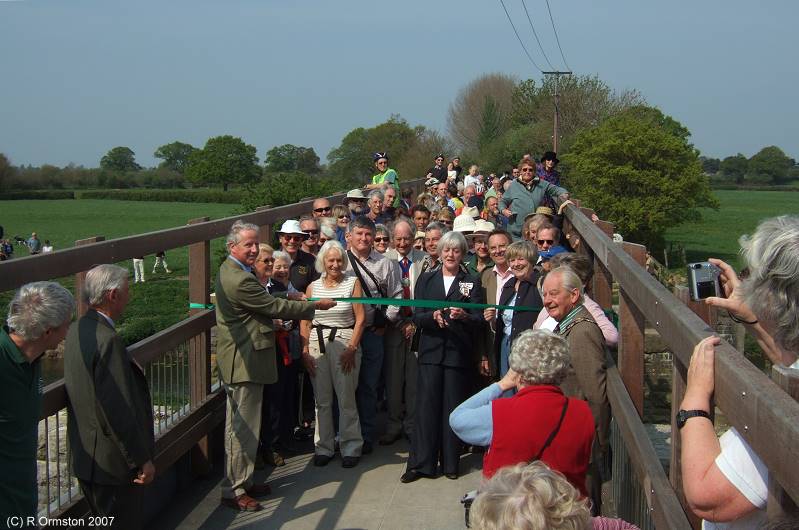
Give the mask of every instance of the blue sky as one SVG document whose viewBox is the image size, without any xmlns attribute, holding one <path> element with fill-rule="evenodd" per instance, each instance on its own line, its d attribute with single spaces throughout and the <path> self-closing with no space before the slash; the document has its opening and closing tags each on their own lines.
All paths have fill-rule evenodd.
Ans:
<svg viewBox="0 0 799 530">
<path fill-rule="evenodd" d="M 155 165 L 154 149 L 177 139 L 201 147 L 210 135 L 233 134 L 256 146 L 260 160 L 273 145 L 289 143 L 314 147 L 322 159 L 352 128 L 380 123 L 392 113 L 445 132 L 447 108 L 461 87 L 484 72 L 503 72 L 523 78 L 539 76 L 521 50 L 498 1 L 314 1 L 232 0 L 228 1 L 0 0 L 0 148 L 15 164 L 70 163 L 96 166 L 104 153 L 118 144 L 133 148 L 141 165 Z M 637 88 L 649 102 L 684 123 L 692 131 L 694 144 L 707 156 L 750 155 L 766 145 L 775 144 L 799 159 L 799 70 L 797 66 L 799 3 L 786 0 L 766 2 L 722 1 L 682 2 L 550 0 L 566 60 L 577 74 L 596 74 L 614 89 Z M 550 61 L 559 59 L 544 0 L 525 0 Z M 535 61 L 545 66 L 519 0 L 504 0 Z"/>
</svg>

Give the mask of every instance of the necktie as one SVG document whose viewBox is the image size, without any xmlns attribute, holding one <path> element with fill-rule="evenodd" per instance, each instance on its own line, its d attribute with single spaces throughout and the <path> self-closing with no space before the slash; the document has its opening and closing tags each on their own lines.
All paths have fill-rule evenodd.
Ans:
<svg viewBox="0 0 799 530">
<path fill-rule="evenodd" d="M 400 265 L 402 273 L 403 299 L 410 299 L 410 277 L 409 273 L 411 264 L 407 256 L 400 261 Z M 412 315 L 412 311 L 410 307 L 406 306 L 402 308 L 403 315 L 408 317 Z"/>
</svg>

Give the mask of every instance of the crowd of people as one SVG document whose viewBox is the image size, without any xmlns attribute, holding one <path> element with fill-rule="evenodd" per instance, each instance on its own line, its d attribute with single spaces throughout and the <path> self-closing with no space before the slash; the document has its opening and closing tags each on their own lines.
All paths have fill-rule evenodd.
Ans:
<svg viewBox="0 0 799 530">
<path fill-rule="evenodd" d="M 563 232 L 560 214 L 570 195 L 560 184 L 555 153 L 545 153 L 539 163 L 526 155 L 508 175 L 483 177 L 476 165 L 463 172 L 459 160 L 437 155 L 427 177 L 427 190 L 415 197 L 403 188 L 386 152 L 374 154 L 376 174 L 366 188 L 350 190 L 340 205 L 316 198 L 308 214 L 281 223 L 277 248 L 264 241 L 257 225 L 236 221 L 226 239 L 228 254 L 216 276 L 216 367 L 227 399 L 222 504 L 237 511 L 258 511 L 271 486 L 254 481 L 256 467 L 265 463 L 280 467 L 296 448 L 297 433 L 313 431 L 313 466 L 328 466 L 339 453 L 342 467 L 353 468 L 378 445 L 390 446 L 405 436 L 411 445 L 402 484 L 442 476 L 456 481 L 463 451 L 483 452 L 483 482 L 472 509 L 474 528 L 635 528 L 626 523 L 598 518 L 609 455 L 610 407 L 606 390 L 607 350 L 618 342 L 618 331 L 590 295 L 591 261 L 575 251 L 580 243 Z M 39 355 L 65 338 L 65 372 L 72 465 L 93 514 L 120 516 L 140 528 L 142 487 L 155 478 L 151 403 L 143 370 L 127 353 L 114 327 L 129 301 L 128 270 L 114 265 L 100 265 L 87 272 L 83 295 L 90 309 L 70 326 L 75 301 L 58 283 L 40 282 L 21 287 L 11 304 L 7 326 L 0 334 L 5 398 L 0 413 L 0 468 L 9 479 L 0 484 L 2 514 L 34 514 L 36 430 L 41 395 L 36 384 Z M 713 387 L 713 338 L 696 345 L 684 401 L 682 460 L 686 497 L 695 512 L 710 521 L 760 521 L 767 493 L 768 471 L 734 429 L 717 441 L 708 416 Z M 797 367 L 798 334 L 799 218 L 784 217 L 765 221 L 745 244 L 750 276 L 743 283 L 729 266 L 717 260 L 728 297 L 708 299 L 748 324 L 775 363 Z M 385 406 L 387 422 L 378 422 L 378 407 Z M 6 406 L 24 397 L 26 407 Z"/>
<path fill-rule="evenodd" d="M 21 246 L 27 251 L 27 255 L 34 255 L 54 252 L 54 247 L 49 240 L 41 240 L 36 232 L 33 232 L 28 239 L 16 236 L 12 239 L 4 238 L 4 229 L 0 225 L 0 261 L 5 261 L 14 257 L 15 253 L 15 246 Z"/>
</svg>

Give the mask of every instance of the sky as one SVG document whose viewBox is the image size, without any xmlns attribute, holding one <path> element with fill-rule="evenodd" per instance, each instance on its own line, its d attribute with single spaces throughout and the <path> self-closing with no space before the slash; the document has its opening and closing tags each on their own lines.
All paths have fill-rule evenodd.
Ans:
<svg viewBox="0 0 799 530">
<path fill-rule="evenodd" d="M 142 166 L 154 166 L 158 161 L 151 155 L 158 146 L 178 140 L 201 147 L 209 137 L 230 133 L 257 147 L 260 160 L 271 147 L 287 143 L 313 147 L 323 160 L 352 128 L 374 126 L 394 114 L 445 133 L 447 109 L 461 88 L 483 73 L 502 72 L 522 79 L 542 77 L 523 53 L 499 1 L 413 0 L 386 1 L 162 0 L 0 0 L 0 150 L 15 164 L 77 164 L 94 168 L 112 146 L 130 146 Z M 749 157 L 766 145 L 776 145 L 799 160 L 799 70 L 797 66 L 799 2 L 784 0 L 764 2 L 721 0 L 658 2 L 635 0 L 549 0 L 567 64 L 577 74 L 597 75 L 613 89 L 638 89 L 646 100 L 689 127 L 694 145 L 706 156 L 723 157 L 740 152 Z M 547 55 L 556 68 L 563 68 L 544 0 L 524 0 Z M 548 70 L 519 0 L 503 0 L 534 61 Z"/>
</svg>

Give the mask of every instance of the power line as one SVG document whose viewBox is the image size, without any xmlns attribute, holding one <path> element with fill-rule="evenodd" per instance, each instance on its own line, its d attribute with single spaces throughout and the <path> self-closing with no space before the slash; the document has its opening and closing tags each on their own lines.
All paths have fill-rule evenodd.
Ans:
<svg viewBox="0 0 799 530">
<path fill-rule="evenodd" d="M 542 53 L 542 54 L 545 59 L 551 70 L 555 70 L 555 68 L 549 60 L 540 41 L 536 31 L 533 24 L 524 0 L 521 0 L 525 12 L 534 36 Z"/>
<path fill-rule="evenodd" d="M 532 58 L 526 47 L 520 37 L 518 32 L 515 27 L 505 5 L 503 0 L 499 0 L 505 13 L 512 28 L 520 44 L 529 60 L 532 64 L 539 72 L 544 71 L 536 63 Z"/>
<path fill-rule="evenodd" d="M 549 0 L 546 0 L 546 3 L 553 30 L 561 57 L 567 70 L 571 70 L 567 63 L 560 44 L 553 17 L 552 16 Z"/>
</svg>

